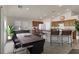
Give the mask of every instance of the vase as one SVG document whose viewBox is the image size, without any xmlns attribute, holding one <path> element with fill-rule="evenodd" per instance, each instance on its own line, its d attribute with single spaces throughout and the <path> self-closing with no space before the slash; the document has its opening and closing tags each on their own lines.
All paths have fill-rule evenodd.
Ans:
<svg viewBox="0 0 79 59">
<path fill-rule="evenodd" d="M 12 38 L 12 36 L 8 36 L 8 40 L 11 40 Z"/>
</svg>

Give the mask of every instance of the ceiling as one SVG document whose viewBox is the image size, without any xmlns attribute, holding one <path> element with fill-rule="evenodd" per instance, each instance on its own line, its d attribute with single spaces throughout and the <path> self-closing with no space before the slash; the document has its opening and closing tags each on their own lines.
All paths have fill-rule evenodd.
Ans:
<svg viewBox="0 0 79 59">
<path fill-rule="evenodd" d="M 36 17 L 36 19 L 49 18 L 50 17 L 51 18 L 57 16 L 59 14 L 63 14 L 61 13 L 65 12 L 69 10 L 73 11 L 75 15 L 78 15 L 79 13 L 79 5 L 18 5 L 20 6 L 16 5 L 10 5 L 6 6 L 5 4 L 4 8 L 5 10 L 5 14 L 6 16 L 19 17 L 23 17 L 35 19 Z"/>
</svg>

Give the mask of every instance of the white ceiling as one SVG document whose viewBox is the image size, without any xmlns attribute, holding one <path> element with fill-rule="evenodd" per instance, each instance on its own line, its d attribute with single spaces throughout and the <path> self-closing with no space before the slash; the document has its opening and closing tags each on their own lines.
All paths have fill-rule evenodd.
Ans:
<svg viewBox="0 0 79 59">
<path fill-rule="evenodd" d="M 59 12 L 60 14 L 66 11 L 68 10 L 66 9 L 69 9 L 75 13 L 76 15 L 79 14 L 79 5 L 61 5 L 63 6 L 59 5 L 61 6 L 55 5 L 22 5 L 22 8 L 18 8 L 18 5 L 7 5 L 9 6 L 4 6 L 5 10 L 5 14 L 6 16 L 19 17 L 33 18 L 38 18 L 36 19 L 43 18 L 48 18 L 54 16 L 56 16 Z M 28 8 L 29 8 L 29 9 L 28 10 Z"/>
</svg>

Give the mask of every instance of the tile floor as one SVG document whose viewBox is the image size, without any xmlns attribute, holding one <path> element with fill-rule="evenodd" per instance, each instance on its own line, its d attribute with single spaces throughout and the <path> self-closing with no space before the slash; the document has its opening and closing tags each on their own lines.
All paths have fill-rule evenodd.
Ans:
<svg viewBox="0 0 79 59">
<path fill-rule="evenodd" d="M 71 49 L 79 49 L 79 40 L 74 40 L 72 44 L 72 48 L 69 44 L 63 44 L 63 46 L 58 44 L 52 44 L 51 46 L 49 42 L 45 42 L 44 49 L 43 55 L 44 54 L 68 54 L 69 53 Z"/>
</svg>

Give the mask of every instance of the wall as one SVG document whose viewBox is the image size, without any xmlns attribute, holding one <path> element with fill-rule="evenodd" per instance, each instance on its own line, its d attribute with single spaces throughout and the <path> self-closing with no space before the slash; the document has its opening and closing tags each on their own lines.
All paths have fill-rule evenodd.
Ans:
<svg viewBox="0 0 79 59">
<path fill-rule="evenodd" d="M 21 25 L 21 27 L 27 26 L 26 27 L 28 28 L 26 29 L 32 30 L 32 20 L 30 19 L 19 17 L 8 17 L 7 21 L 8 23 L 9 24 L 16 25 L 14 26 L 19 25 L 17 26 Z M 17 22 L 20 22 L 20 24 L 17 24 Z M 24 23 L 25 23 L 25 24 L 24 25 Z"/>
<path fill-rule="evenodd" d="M 1 6 L 0 8 L 0 48 L 1 46 Z M 1 52 L 1 47 L 0 49 L 0 54 Z"/>
<path fill-rule="evenodd" d="M 47 31 L 44 32 L 47 34 L 42 37 L 45 38 L 45 41 L 50 42 L 50 36 L 51 24 L 51 20 L 52 19 L 48 18 L 43 20 L 45 27 Z"/>
<path fill-rule="evenodd" d="M 46 29 L 46 30 L 50 30 L 51 28 L 51 19 L 49 17 L 48 19 L 44 19 L 43 21 L 45 25 Z"/>
<path fill-rule="evenodd" d="M 2 55 L 4 52 L 5 42 L 6 38 L 5 34 L 6 35 L 4 23 L 5 19 L 6 20 L 4 16 L 6 16 L 4 14 L 4 10 L 6 9 L 2 8 L 1 9 L 1 24 L 0 22 L 1 26 L 1 44 L 0 49 L 1 47 L 1 51 Z"/>
</svg>

